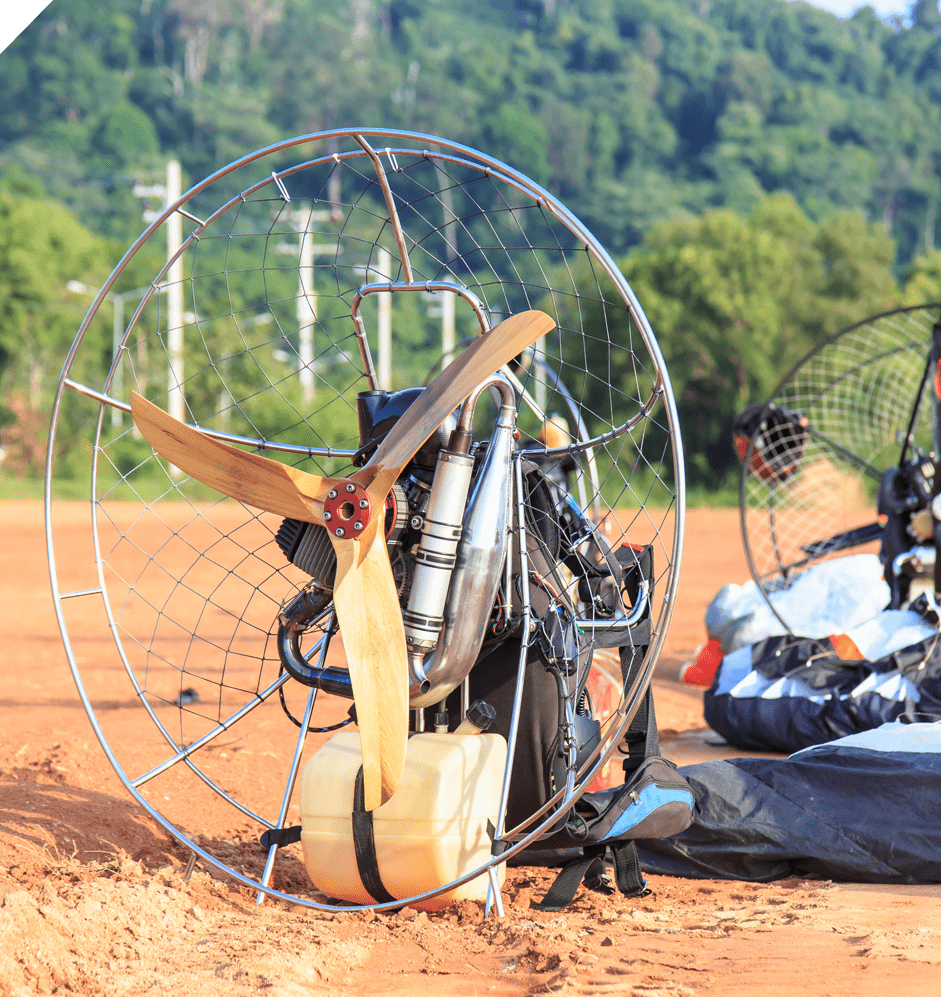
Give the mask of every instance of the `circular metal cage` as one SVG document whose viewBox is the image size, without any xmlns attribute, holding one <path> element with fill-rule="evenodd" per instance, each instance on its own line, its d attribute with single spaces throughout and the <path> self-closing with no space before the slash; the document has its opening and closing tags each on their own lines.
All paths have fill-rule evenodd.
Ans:
<svg viewBox="0 0 941 997">
<path fill-rule="evenodd" d="M 233 162 L 167 205 L 123 257 L 95 298 L 65 362 L 52 411 L 46 488 L 48 551 L 56 614 L 78 691 L 101 743 L 127 789 L 158 822 L 202 860 L 266 894 L 329 910 L 344 906 L 312 889 L 292 848 L 257 845 L 260 834 L 296 821 L 295 785 L 303 764 L 348 717 L 350 701 L 298 682 L 284 669 L 277 645 L 281 610 L 310 580 L 278 547 L 279 518 L 220 495 L 166 463 L 140 436 L 129 413 L 134 390 L 201 432 L 319 474 L 347 474 L 361 444 L 357 394 L 422 386 L 472 339 L 520 310 L 541 309 L 557 327 L 502 371 L 515 399 L 520 443 L 512 462 L 517 476 L 522 455 L 563 470 L 564 500 L 604 548 L 653 546 L 652 637 L 641 669 L 625 682 L 615 652 L 581 628 L 601 741 L 569 781 L 524 827 L 498 827 L 508 846 L 483 868 L 488 871 L 533 842 L 610 769 L 617 743 L 646 691 L 672 613 L 683 534 L 683 459 L 671 386 L 654 336 L 622 273 L 589 231 L 548 192 L 494 158 L 440 138 L 378 129 L 346 129 L 292 138 Z M 89 505 L 82 513 L 53 499 L 58 471 L 74 465 L 76 445 L 90 456 Z M 343 652 L 327 608 L 304 636 L 304 659 L 343 671 Z M 57 536 L 87 536 L 87 558 L 78 563 L 56 560 Z M 486 394 L 474 418 L 474 453 L 485 449 L 492 417 Z M 574 580 L 559 570 L 580 613 L 591 616 Z M 508 539 L 508 564 L 519 528 Z"/>
</svg>

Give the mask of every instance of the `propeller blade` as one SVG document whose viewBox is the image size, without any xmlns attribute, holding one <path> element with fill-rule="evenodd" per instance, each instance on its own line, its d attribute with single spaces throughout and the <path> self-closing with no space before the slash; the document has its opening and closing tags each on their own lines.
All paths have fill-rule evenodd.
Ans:
<svg viewBox="0 0 941 997">
<path fill-rule="evenodd" d="M 408 722 L 408 687 L 404 627 L 382 528 L 384 516 L 378 514 L 361 534 L 342 539 L 328 530 L 338 560 L 333 598 L 346 652 L 357 713 L 363 755 L 365 808 L 371 810 L 386 802 L 398 784 L 404 763 Z M 343 479 L 322 478 L 217 441 L 178 420 L 133 391 L 130 404 L 135 423 L 156 452 L 188 474 L 225 495 L 281 516 L 325 525 L 322 504 L 332 486 L 342 491 Z"/>
<path fill-rule="evenodd" d="M 157 453 L 186 473 L 223 494 L 255 507 L 289 518 L 323 524 L 323 495 L 338 479 L 323 478 L 218 441 L 179 421 L 137 393 L 132 391 L 130 403 L 133 417 L 141 433 Z"/>
<path fill-rule="evenodd" d="M 384 498 L 407 463 L 437 428 L 471 393 L 479 384 L 555 327 L 555 322 L 545 313 L 533 310 L 511 316 L 474 341 L 432 381 L 392 427 L 363 470 L 356 476 L 362 481 L 369 481 L 368 489 L 371 496 Z"/>
<path fill-rule="evenodd" d="M 408 724 L 408 677 L 404 626 L 381 521 L 377 518 L 366 529 L 363 536 L 348 541 L 332 537 L 337 559 L 337 571 L 333 597 L 349 669 L 359 729 L 363 766 L 365 810 L 372 810 L 389 800 L 399 782 L 405 761 Z"/>
</svg>

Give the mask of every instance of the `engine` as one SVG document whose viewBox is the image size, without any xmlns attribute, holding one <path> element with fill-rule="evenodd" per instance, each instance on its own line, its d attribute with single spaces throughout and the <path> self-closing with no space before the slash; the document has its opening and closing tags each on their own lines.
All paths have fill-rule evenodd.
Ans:
<svg viewBox="0 0 941 997">
<path fill-rule="evenodd" d="M 322 525 L 285 518 L 276 535 L 276 542 L 289 561 L 311 576 L 313 585 L 330 596 L 335 582 L 336 557 L 328 532 Z M 406 560 L 402 555 L 403 536 L 415 530 L 412 522 L 420 524 L 422 501 L 428 498 L 418 489 L 412 489 L 414 500 L 410 502 L 405 487 L 396 482 L 386 502 L 385 515 L 386 540 L 399 595 L 407 593 L 410 576 Z"/>
<path fill-rule="evenodd" d="M 505 621 L 493 630 L 514 588 L 504 569 L 510 529 L 511 463 L 517 443 L 516 400 L 512 384 L 501 374 L 495 374 L 476 388 L 462 407 L 460 420 L 454 412 L 414 455 L 391 492 L 385 511 L 385 527 L 391 565 L 401 604 L 409 679 L 409 698 L 412 709 L 423 709 L 441 702 L 468 677 L 486 637 L 510 632 Z M 332 546 L 324 528 L 286 520 L 277 537 L 285 556 L 311 576 L 310 582 L 282 607 L 278 641 L 279 654 L 286 670 L 300 682 L 340 696 L 353 698 L 348 669 L 309 663 L 299 646 L 304 631 L 319 625 L 329 608 L 337 569 Z M 359 395 L 360 437 L 363 443 L 353 462 L 364 466 L 384 437 L 423 389 L 408 389 L 397 393 L 369 392 Z M 472 457 L 470 424 L 476 402 L 484 391 L 494 391 L 499 403 L 491 434 L 480 454 Z M 502 584 L 507 588 L 501 602 L 499 595 Z"/>
<path fill-rule="evenodd" d="M 284 519 L 276 535 L 276 541 L 287 560 L 308 574 L 311 579 L 298 594 L 283 606 L 280 615 L 280 647 L 283 664 L 293 677 L 310 685 L 315 670 L 306 664 L 299 648 L 300 635 L 317 620 L 331 603 L 336 571 L 336 555 L 325 526 L 292 519 Z M 419 450 L 392 489 L 386 501 L 384 530 L 395 584 L 403 609 L 407 606 L 417 554 L 431 493 L 438 453 L 446 445 L 458 420 L 452 414 Z M 361 445 L 352 462 L 359 467 L 365 464 L 387 433 L 423 389 L 411 388 L 394 392 L 372 391 L 358 395 L 358 411 Z"/>
</svg>

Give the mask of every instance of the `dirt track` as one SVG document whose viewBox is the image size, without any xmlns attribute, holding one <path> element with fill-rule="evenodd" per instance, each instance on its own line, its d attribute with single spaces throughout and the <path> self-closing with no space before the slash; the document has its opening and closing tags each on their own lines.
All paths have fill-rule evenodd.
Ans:
<svg viewBox="0 0 941 997">
<path fill-rule="evenodd" d="M 650 877 L 653 895 L 638 901 L 586 893 L 563 914 L 542 914 L 529 907 L 551 875 L 540 869 L 509 870 L 505 918 L 484 920 L 479 905 L 469 901 L 437 914 L 328 914 L 270 902 L 256 907 L 253 894 L 197 867 L 188 883 L 182 878 L 187 855 L 128 798 L 95 740 L 68 673 L 49 596 L 41 504 L 0 502 L 0 937 L 0 995 L 89 994 L 247 995 L 263 988 L 274 994 L 468 995 L 530 993 L 672 995 L 871 995 L 936 993 L 941 979 L 941 930 L 936 923 L 940 887 L 893 888 L 794 880 L 760 885 Z M 686 551 L 679 600 L 655 688 L 665 753 L 681 764 L 724 754 L 703 727 L 699 694 L 677 682 L 679 666 L 703 639 L 702 612 L 719 585 L 747 578 L 735 511 L 694 510 L 688 517 Z M 219 826 L 244 861 L 254 861 L 257 844 Z M 120 719 L 121 705 L 96 688 L 96 706 Z M 249 759 L 229 771 L 233 778 L 258 779 Z M 80 652 L 92 662 L 99 649 L 91 638 Z M 56 556 L 65 567 L 73 556 L 59 545 Z M 204 827 L 213 828 L 213 813 L 203 813 Z"/>
</svg>

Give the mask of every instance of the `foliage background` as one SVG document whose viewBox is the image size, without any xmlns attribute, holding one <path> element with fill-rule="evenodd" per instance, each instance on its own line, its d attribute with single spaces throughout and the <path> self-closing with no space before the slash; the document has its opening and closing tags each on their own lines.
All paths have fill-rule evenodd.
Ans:
<svg viewBox="0 0 941 997">
<path fill-rule="evenodd" d="M 0 389 L 4 477 L 28 478 L 41 468 L 45 416 L 62 361 L 88 300 L 67 290 L 71 280 L 96 289 L 143 225 L 133 184 L 160 181 L 168 157 L 182 161 L 186 187 L 231 160 L 284 136 L 357 123 L 437 133 L 487 151 L 544 184 L 577 214 L 619 260 L 660 340 L 679 399 L 691 483 L 702 492 L 726 489 L 737 475 L 728 430 L 733 413 L 748 401 L 764 398 L 792 363 L 823 337 L 880 310 L 941 298 L 941 19 L 936 0 L 916 0 L 908 17 L 884 23 L 867 7 L 845 21 L 797 0 L 523 0 L 510 4 L 461 0 L 57 0 L 0 57 Z M 108 359 L 110 329 L 100 328 L 101 363 Z"/>
</svg>

